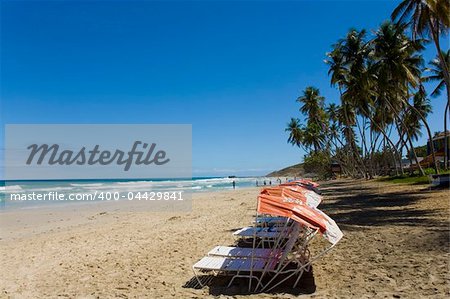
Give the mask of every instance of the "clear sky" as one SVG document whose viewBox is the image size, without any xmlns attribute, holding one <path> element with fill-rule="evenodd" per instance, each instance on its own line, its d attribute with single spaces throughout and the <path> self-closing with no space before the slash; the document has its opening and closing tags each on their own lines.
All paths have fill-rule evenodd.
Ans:
<svg viewBox="0 0 450 299">
<path fill-rule="evenodd" d="M 326 66 L 323 61 L 332 44 L 345 35 L 350 27 L 373 29 L 386 20 L 399 1 L 248 1 L 244 2 L 232 1 L 165 1 L 95 1 L 51 2 L 1 1 L 1 127 L 8 123 L 188 123 L 193 125 L 193 175 L 248 175 L 261 174 L 300 162 L 304 154 L 300 149 L 287 144 L 286 124 L 292 116 L 300 117 L 296 100 L 302 89 L 309 85 L 317 86 L 330 103 L 339 101 L 337 91 L 330 87 Z M 443 130 L 443 97 L 432 100 L 435 114 L 429 118 L 432 131 Z M 428 62 L 435 54 L 434 47 L 430 45 L 424 56 Z M 425 143 L 425 135 L 419 143 Z"/>
</svg>

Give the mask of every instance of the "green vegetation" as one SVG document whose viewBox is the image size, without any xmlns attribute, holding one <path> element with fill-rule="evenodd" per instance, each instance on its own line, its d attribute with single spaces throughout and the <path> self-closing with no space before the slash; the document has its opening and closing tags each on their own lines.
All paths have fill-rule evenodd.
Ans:
<svg viewBox="0 0 450 299">
<path fill-rule="evenodd" d="M 378 181 L 387 182 L 398 184 L 409 184 L 413 185 L 428 184 L 430 183 L 430 178 L 428 175 L 432 174 L 436 174 L 435 173 L 434 169 L 430 168 L 424 170 L 427 174 L 426 176 L 422 176 L 417 173 L 412 174 L 414 175 L 392 176 L 382 177 L 377 179 Z M 446 171 L 441 171 L 441 174 L 446 174 L 450 173 L 449 169 Z"/>
<path fill-rule="evenodd" d="M 414 150 L 417 156 L 420 157 L 426 157 L 427 155 L 427 146 L 425 145 L 422 146 L 414 147 Z M 412 160 L 413 158 L 414 160 L 414 154 L 411 149 L 408 153 L 408 158 Z"/>
<path fill-rule="evenodd" d="M 332 161 L 340 164 L 343 174 L 348 176 L 372 178 L 376 176 L 387 175 L 394 169 L 396 177 L 406 179 L 402 161 L 403 153 L 407 153 L 411 161 L 417 165 L 420 176 L 427 175 L 418 162 L 418 154 L 413 144 L 421 136 L 424 128 L 429 140 L 433 138 L 426 118 L 433 111 L 423 81 L 437 82 L 430 96 L 438 96 L 445 86 L 447 93 L 447 108 L 450 102 L 449 82 L 450 51 L 441 49 L 439 37 L 448 32 L 450 20 L 450 5 L 448 0 L 403 0 L 392 14 L 392 21 L 385 22 L 372 34 L 368 34 L 366 30 L 351 29 L 344 38 L 338 40 L 333 46 L 326 59 L 332 86 L 337 87 L 340 93 L 339 104 L 328 104 L 318 89 L 312 86 L 307 86 L 297 100 L 300 105 L 299 110 L 304 119 L 292 118 L 285 129 L 289 133 L 288 142 L 305 150 L 305 171 L 315 170 L 319 176 L 325 177 L 330 175 L 330 165 Z M 427 69 L 421 53 L 429 41 L 434 43 L 437 55 Z M 431 149 L 434 172 L 440 173 L 432 142 Z M 446 128 L 447 109 L 444 113 L 444 132 Z M 425 70 L 432 75 L 425 76 Z"/>
<path fill-rule="evenodd" d="M 377 179 L 378 181 L 387 182 L 398 184 L 408 184 L 412 185 L 429 184 L 431 179 L 427 176 L 407 176 L 403 175 L 405 176 L 397 176 L 385 177 Z"/>
<path fill-rule="evenodd" d="M 324 151 L 316 151 L 318 152 L 313 152 L 306 156 L 305 155 L 303 167 L 306 173 L 312 173 L 317 174 L 320 179 L 325 179 L 331 177 L 332 174 L 331 169 L 331 162 L 330 157 L 328 153 Z"/>
</svg>

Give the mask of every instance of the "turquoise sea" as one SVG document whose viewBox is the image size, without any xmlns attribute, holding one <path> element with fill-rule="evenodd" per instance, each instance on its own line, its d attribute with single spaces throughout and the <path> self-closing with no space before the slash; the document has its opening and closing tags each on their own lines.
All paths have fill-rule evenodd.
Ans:
<svg viewBox="0 0 450 299">
<path fill-rule="evenodd" d="M 191 179 L 141 179 L 133 180 L 129 179 L 111 180 L 113 179 L 101 180 L 59 180 L 37 181 L 0 181 L 0 207 L 4 209 L 13 206 L 18 206 L 9 204 L 12 194 L 51 193 L 62 194 L 115 193 L 127 194 L 129 192 L 139 193 L 150 192 L 202 192 L 226 190 L 232 190 L 234 180 L 236 189 L 252 187 L 255 186 L 257 181 L 260 186 L 264 184 L 264 180 L 268 186 L 270 183 L 275 184 L 277 179 L 272 179 L 264 177 L 237 177 L 233 178 L 225 177 L 195 177 Z M 28 201 L 21 204 L 20 206 L 29 206 L 37 202 Z"/>
</svg>

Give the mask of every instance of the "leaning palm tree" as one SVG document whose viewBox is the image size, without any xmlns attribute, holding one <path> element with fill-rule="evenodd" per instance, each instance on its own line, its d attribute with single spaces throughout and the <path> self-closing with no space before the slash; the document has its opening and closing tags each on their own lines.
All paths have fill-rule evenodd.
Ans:
<svg viewBox="0 0 450 299">
<path fill-rule="evenodd" d="M 426 117 L 432 112 L 432 107 L 429 99 L 423 88 L 420 88 L 419 91 L 414 94 L 413 99 L 413 106 L 416 110 L 420 112 L 420 114 Z M 420 120 L 417 116 L 417 113 L 410 113 L 408 123 L 409 133 L 413 140 L 417 140 L 421 135 L 421 129 Z"/>
<path fill-rule="evenodd" d="M 367 58 L 370 52 L 370 48 L 366 40 L 366 30 L 361 30 L 351 29 L 348 33 L 345 38 L 341 39 L 333 46 L 333 50 L 327 54 L 328 58 L 325 62 L 329 65 L 329 69 L 328 73 L 331 77 L 331 86 L 338 86 L 341 96 L 341 112 L 340 110 L 341 122 L 344 127 L 344 136 L 352 149 L 354 154 L 354 160 L 360 167 L 365 177 L 367 170 L 364 159 L 359 152 L 353 128 L 356 125 L 360 134 L 362 146 L 367 155 L 367 150 L 364 125 L 368 114 L 362 112 L 369 110 L 367 99 L 370 97 L 370 77 L 367 71 Z M 357 120 L 362 118 L 363 126 Z M 369 178 L 371 176 L 369 171 Z"/>
<path fill-rule="evenodd" d="M 447 95 L 449 92 L 449 86 L 445 84 L 445 71 L 442 67 L 443 64 L 440 61 L 441 57 L 445 58 L 445 63 L 448 67 L 450 64 L 450 50 L 447 50 L 447 52 L 442 51 L 441 55 L 437 55 L 437 57 L 430 62 L 430 67 L 426 69 L 432 74 L 423 78 L 425 82 L 434 81 L 438 81 L 437 85 L 431 94 L 432 97 L 436 97 L 440 95 L 442 90 L 445 87 L 447 90 Z M 450 103 L 447 101 L 446 107 L 444 110 L 444 134 L 447 135 L 447 124 L 448 112 L 450 107 Z M 446 141 L 444 143 L 444 168 L 447 169 L 448 165 L 448 149 L 447 147 L 448 145 Z"/>
<path fill-rule="evenodd" d="M 388 121 L 379 122 L 375 117 L 377 109 L 376 103 L 377 95 L 376 85 L 378 80 L 377 75 L 376 61 L 374 56 L 372 43 L 366 39 L 366 35 L 365 31 L 350 30 L 345 39 L 341 41 L 342 52 L 344 56 L 348 70 L 348 74 L 344 83 L 344 91 L 341 98 L 342 102 L 347 102 L 354 107 L 356 112 L 362 119 L 363 123 L 361 126 L 356 122 L 361 136 L 361 143 L 365 153 L 364 157 L 372 156 L 370 151 L 371 145 L 367 146 L 367 142 L 365 124 L 369 119 L 371 127 L 370 128 L 383 135 L 384 139 L 390 146 L 395 154 L 395 159 L 399 162 L 394 164 L 397 173 L 399 166 L 402 173 L 401 162 L 401 154 L 396 147 L 388 133 Z M 370 166 L 369 170 L 372 171 L 374 167 Z M 373 173 L 369 173 L 370 178 Z M 371 163 L 371 158 L 368 162 Z"/>
<path fill-rule="evenodd" d="M 422 135 L 422 130 L 421 119 L 416 111 L 418 111 L 422 116 L 427 117 L 431 113 L 432 109 L 430 101 L 427 96 L 424 89 L 420 88 L 413 96 L 413 106 L 416 110 L 410 109 L 406 110 L 403 116 L 403 122 L 405 125 L 402 133 L 406 135 L 407 141 L 409 144 L 411 153 L 412 153 L 421 174 L 425 175 L 421 166 L 418 162 L 417 158 L 412 141 L 417 141 Z"/>
<path fill-rule="evenodd" d="M 450 50 L 445 51 L 447 52 L 444 51 L 429 63 L 430 67 L 426 69 L 428 71 L 432 74 L 423 78 L 425 82 L 432 81 L 437 81 L 438 83 L 437 85 L 430 95 L 433 97 L 435 97 L 439 96 L 444 88 L 450 88 L 445 85 L 445 71 L 442 67 L 442 63 L 440 61 L 440 57 L 444 57 L 446 65 L 450 65 Z"/>
<path fill-rule="evenodd" d="M 441 50 L 440 41 L 440 36 L 447 33 L 450 25 L 450 2 L 447 0 L 403 0 L 395 9 L 391 14 L 391 18 L 401 24 L 409 24 L 414 39 L 419 36 L 426 37 L 430 36 L 434 42 L 439 58 L 439 62 L 443 71 L 444 81 L 447 86 L 450 86 L 450 75 L 449 70 L 450 66 L 447 62 L 443 54 L 446 53 Z M 450 92 L 447 88 L 447 102 L 450 103 Z"/>
<path fill-rule="evenodd" d="M 377 95 L 375 103 L 379 104 L 380 109 L 386 117 L 379 120 L 382 124 L 385 121 L 392 123 L 393 119 L 397 119 L 405 131 L 407 126 L 400 116 L 400 111 L 406 106 L 410 107 L 412 111 L 418 115 L 427 129 L 430 141 L 432 137 L 425 115 L 419 110 L 409 103 L 409 99 L 410 89 L 416 89 L 420 86 L 423 61 L 420 51 L 424 48 L 421 39 L 411 40 L 404 34 L 405 24 L 399 24 L 396 25 L 390 22 L 385 22 L 379 28 L 373 41 L 374 55 L 376 62 L 375 66 L 378 80 L 376 85 Z M 439 172 L 433 146 L 432 148 L 432 154 L 435 171 Z M 408 139 L 411 136 L 407 135 Z"/>
<path fill-rule="evenodd" d="M 331 85 L 333 86 L 337 85 L 341 95 L 342 95 L 342 87 L 345 81 L 345 78 L 348 72 L 346 66 L 345 68 L 345 63 L 344 56 L 341 50 L 341 43 L 336 43 L 338 44 L 333 45 L 333 49 L 331 52 L 327 53 L 328 59 L 324 60 L 325 63 L 329 65 L 328 75 L 331 77 Z"/>
</svg>

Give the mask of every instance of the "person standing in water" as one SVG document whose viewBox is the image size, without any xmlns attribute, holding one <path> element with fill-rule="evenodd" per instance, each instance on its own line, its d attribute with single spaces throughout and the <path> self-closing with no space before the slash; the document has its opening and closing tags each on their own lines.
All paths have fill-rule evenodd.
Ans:
<svg viewBox="0 0 450 299">
<path fill-rule="evenodd" d="M 233 189 L 235 189 L 235 183 L 234 179 L 232 183 Z"/>
</svg>

